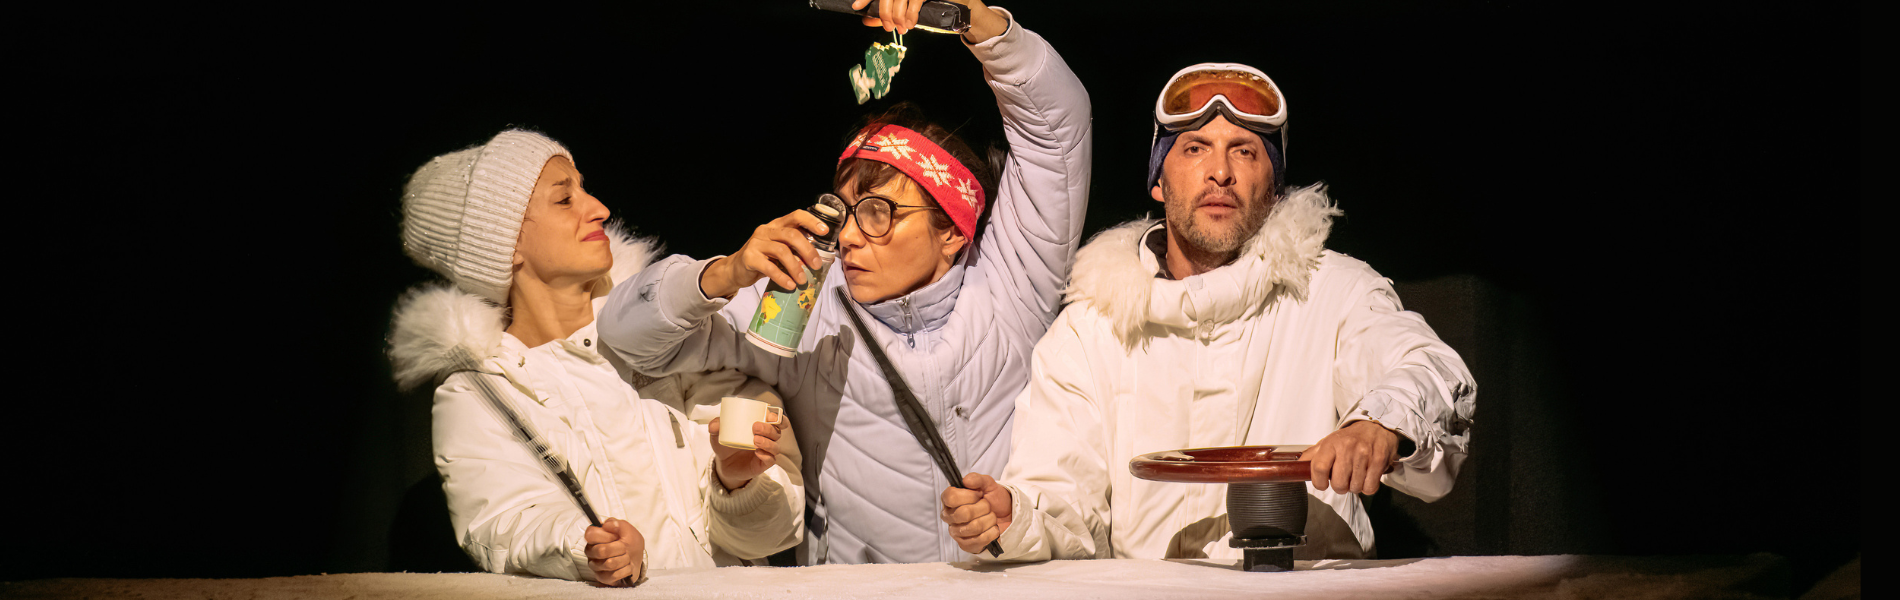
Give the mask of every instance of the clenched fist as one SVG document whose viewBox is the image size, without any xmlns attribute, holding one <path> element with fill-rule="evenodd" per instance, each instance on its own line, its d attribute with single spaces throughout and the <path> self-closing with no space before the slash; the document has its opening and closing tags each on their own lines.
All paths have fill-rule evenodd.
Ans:
<svg viewBox="0 0 1900 600">
<path fill-rule="evenodd" d="M 584 531 L 585 548 L 584 552 L 595 580 L 610 586 L 623 587 L 629 586 L 638 581 L 644 570 L 644 538 L 631 523 L 614 518 L 608 518 L 598 527 L 589 527 Z"/>
<path fill-rule="evenodd" d="M 968 489 L 947 487 L 941 495 L 942 509 L 939 517 L 947 524 L 948 530 L 963 551 L 972 554 L 981 553 L 990 542 L 998 539 L 1012 522 L 1012 496 L 1010 490 L 987 475 L 975 473 L 966 474 L 962 482 Z"/>
</svg>

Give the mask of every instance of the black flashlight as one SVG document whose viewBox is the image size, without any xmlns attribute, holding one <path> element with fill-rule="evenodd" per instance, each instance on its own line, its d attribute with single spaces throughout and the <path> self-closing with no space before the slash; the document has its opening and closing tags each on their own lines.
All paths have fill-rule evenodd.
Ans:
<svg viewBox="0 0 1900 600">
<path fill-rule="evenodd" d="M 941 0 L 928 0 L 919 8 L 917 28 L 940 33 L 965 33 L 969 27 L 970 13 L 967 6 Z M 879 0 L 873 0 L 862 10 L 852 10 L 851 5 L 853 0 L 809 0 L 809 5 L 814 8 L 875 18 L 879 16 Z"/>
</svg>

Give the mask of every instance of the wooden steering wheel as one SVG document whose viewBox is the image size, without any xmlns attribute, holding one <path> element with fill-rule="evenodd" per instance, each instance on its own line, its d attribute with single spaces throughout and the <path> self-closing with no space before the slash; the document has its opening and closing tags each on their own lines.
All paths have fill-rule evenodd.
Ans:
<svg viewBox="0 0 1900 600">
<path fill-rule="evenodd" d="M 1154 481 L 1196 483 L 1268 483 L 1305 482 L 1311 480 L 1310 463 L 1298 460 L 1300 453 L 1310 446 L 1304 445 L 1284 445 L 1280 446 L 1242 446 L 1177 450 L 1145 454 L 1130 460 L 1130 472 L 1137 478 Z"/>
</svg>

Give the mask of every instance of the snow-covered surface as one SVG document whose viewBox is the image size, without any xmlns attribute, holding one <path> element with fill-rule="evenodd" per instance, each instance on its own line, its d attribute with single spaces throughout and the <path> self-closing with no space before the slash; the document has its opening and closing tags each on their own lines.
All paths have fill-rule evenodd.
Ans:
<svg viewBox="0 0 1900 600">
<path fill-rule="evenodd" d="M 1770 554 L 1743 556 L 1661 557 L 1540 556 L 1483 556 L 1394 560 L 1301 561 L 1294 573 L 1244 573 L 1231 560 L 1125 560 L 1057 561 L 1006 565 L 962 563 L 832 566 L 793 568 L 751 567 L 664 570 L 651 573 L 649 581 L 634 589 L 602 588 L 575 582 L 486 574 L 363 573 L 256 579 L 63 579 L 0 583 L 0 598 L 229 598 L 403 598 L 457 600 L 488 598 L 805 598 L 831 600 L 854 598 L 954 598 L 958 600 L 1105 598 L 1359 598 L 1766 598 L 1788 596 L 1786 561 Z"/>
</svg>

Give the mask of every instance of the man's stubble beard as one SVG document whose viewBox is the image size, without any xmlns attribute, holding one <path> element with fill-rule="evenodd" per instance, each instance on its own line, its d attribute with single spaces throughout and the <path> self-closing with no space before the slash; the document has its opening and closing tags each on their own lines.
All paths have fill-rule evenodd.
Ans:
<svg viewBox="0 0 1900 600">
<path fill-rule="evenodd" d="M 1270 198 L 1257 198 L 1240 206 L 1235 218 L 1224 225 L 1200 222 L 1194 205 L 1201 195 L 1197 193 L 1185 198 L 1178 196 L 1165 180 L 1160 182 L 1165 202 L 1165 210 L 1170 229 L 1174 229 L 1188 259 L 1206 270 L 1231 262 L 1238 253 L 1239 248 L 1258 233 L 1272 208 Z"/>
</svg>

